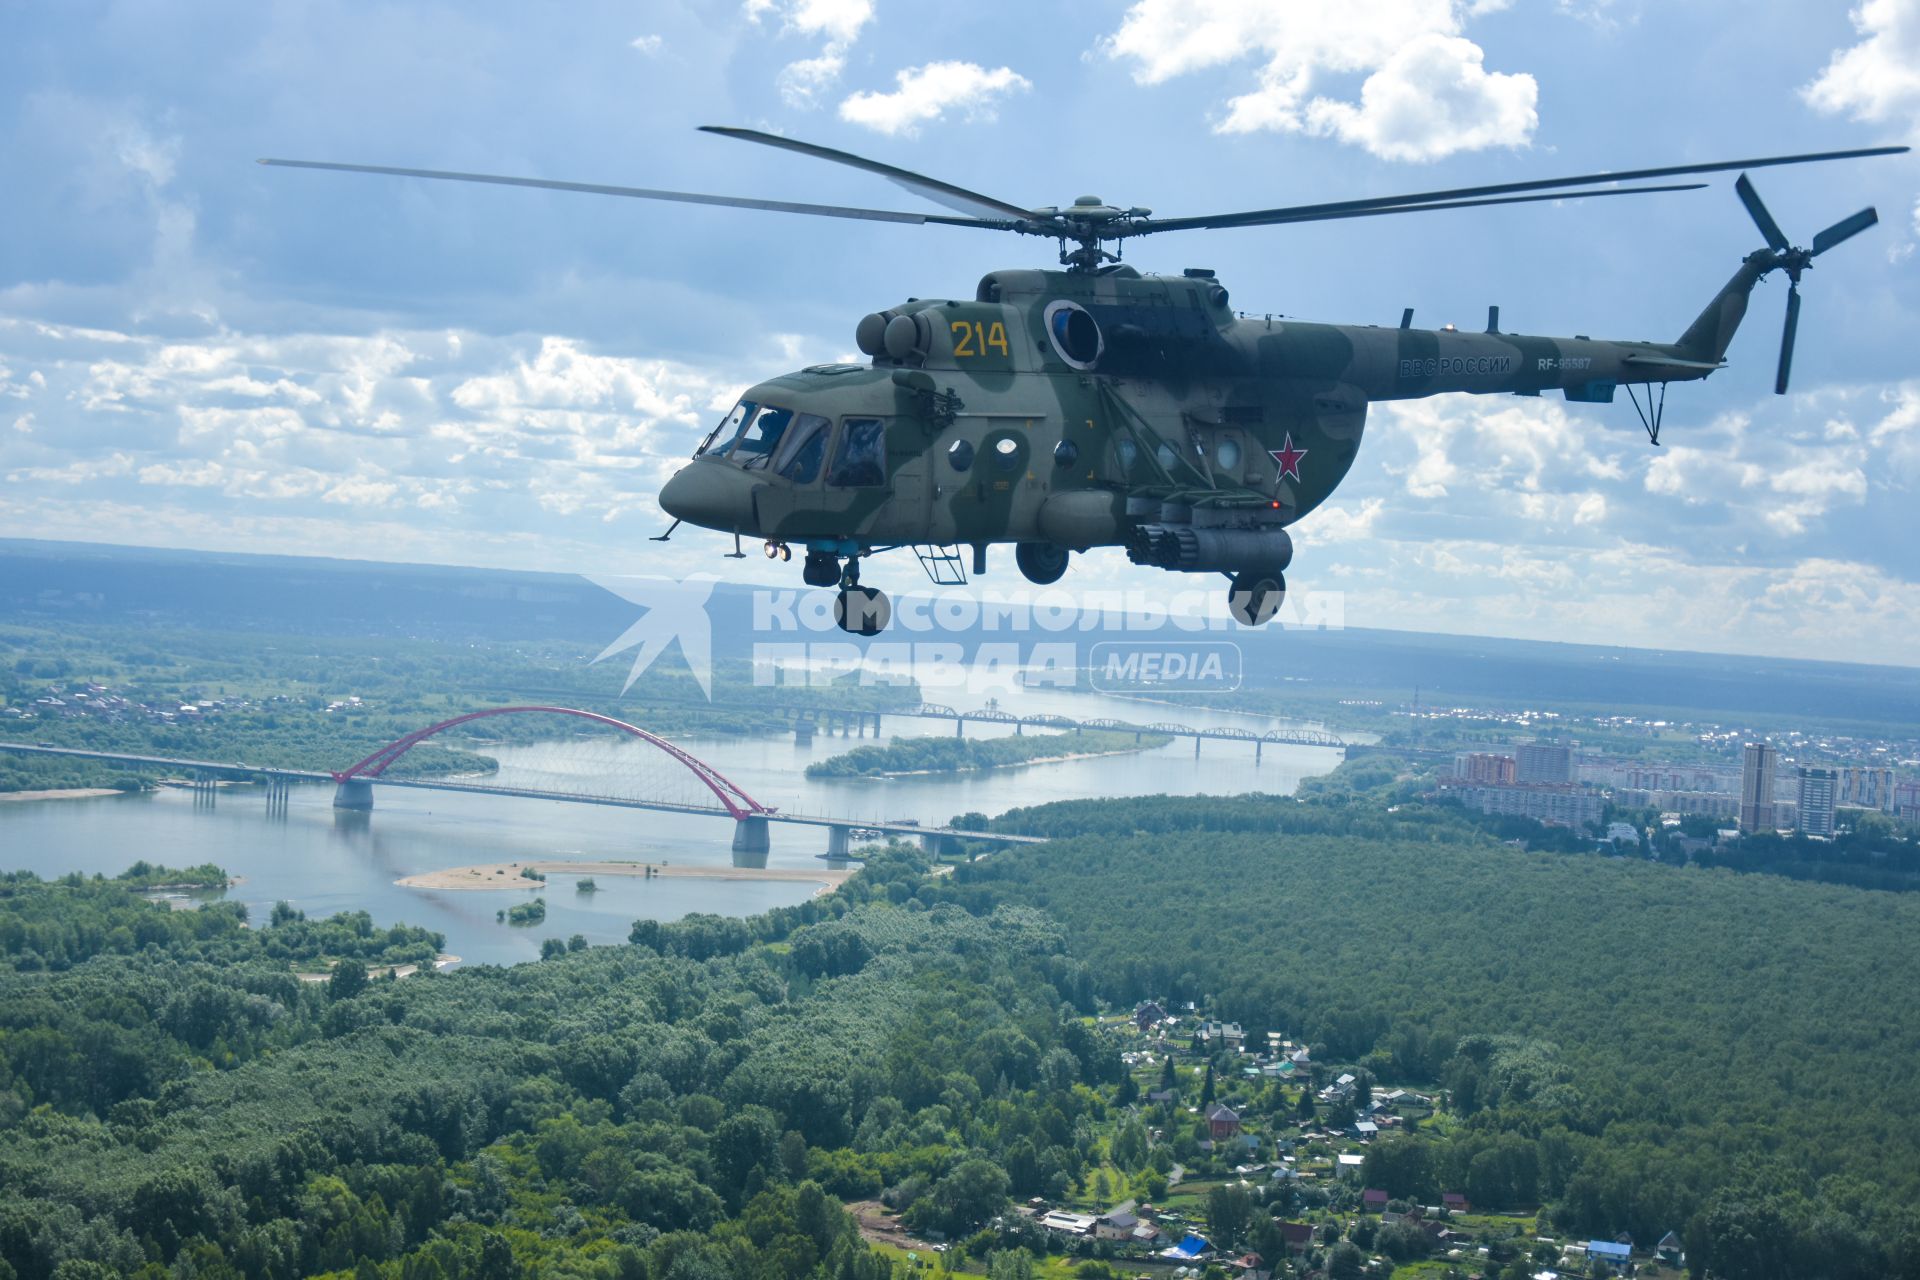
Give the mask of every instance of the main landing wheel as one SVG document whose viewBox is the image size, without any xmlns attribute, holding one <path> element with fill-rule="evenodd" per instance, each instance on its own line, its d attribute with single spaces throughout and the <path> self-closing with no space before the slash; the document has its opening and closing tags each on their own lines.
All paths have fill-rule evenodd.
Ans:
<svg viewBox="0 0 1920 1280">
<path fill-rule="evenodd" d="M 1274 617 L 1284 600 L 1286 591 L 1284 575 L 1277 572 L 1256 572 L 1239 573 L 1232 580 L 1229 591 L 1229 611 L 1234 618 L 1243 625 L 1251 627 L 1264 625 Z"/>
<path fill-rule="evenodd" d="M 827 552 L 809 551 L 803 563 L 803 581 L 810 587 L 832 587 L 840 583 L 842 574 L 841 564 L 838 557 Z"/>
<path fill-rule="evenodd" d="M 835 601 L 834 614 L 836 623 L 844 632 L 871 638 L 885 630 L 890 621 L 891 607 L 887 596 L 877 589 L 850 583 L 842 587 Z"/>
<path fill-rule="evenodd" d="M 1068 569 L 1070 554 L 1068 549 L 1050 542 L 1023 542 L 1016 545 L 1016 564 L 1022 574 L 1034 585 L 1048 585 L 1059 580 Z"/>
</svg>

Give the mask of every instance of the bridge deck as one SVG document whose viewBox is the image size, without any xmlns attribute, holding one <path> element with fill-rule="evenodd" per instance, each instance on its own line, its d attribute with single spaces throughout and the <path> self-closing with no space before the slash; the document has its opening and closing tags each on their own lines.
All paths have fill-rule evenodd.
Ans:
<svg viewBox="0 0 1920 1280">
<path fill-rule="evenodd" d="M 362 780 L 382 786 L 504 796 L 728 818 L 733 816 L 720 805 L 697 805 L 586 793 L 571 793 L 447 779 L 395 778 L 381 776 Z M 134 764 L 227 775 L 265 776 L 319 782 L 334 782 L 333 774 L 327 772 L 255 765 L 244 762 L 220 762 L 14 743 L 0 743 L 0 751 Z M 1005 844 L 1042 844 L 1046 837 L 994 832 L 975 832 L 894 821 L 789 813 L 771 809 L 763 815 L 766 821 L 820 827 L 845 827 L 906 837 L 926 835 L 949 836 Z"/>
</svg>

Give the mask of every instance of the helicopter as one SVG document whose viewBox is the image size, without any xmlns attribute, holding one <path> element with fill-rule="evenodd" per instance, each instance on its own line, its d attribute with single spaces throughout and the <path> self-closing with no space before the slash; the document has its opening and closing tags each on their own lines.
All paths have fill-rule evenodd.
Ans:
<svg viewBox="0 0 1920 1280">
<path fill-rule="evenodd" d="M 1815 258 L 1878 222 L 1869 206 L 1794 247 L 1742 171 L 1734 189 L 1764 239 L 1675 342 L 1543 337 L 1504 332 L 1492 306 L 1484 332 L 1413 328 L 1410 308 L 1395 326 L 1322 324 L 1234 311 L 1227 287 L 1211 268 L 1147 275 L 1120 259 L 1126 240 L 1178 231 L 1234 229 L 1559 200 L 1682 192 L 1707 185 L 1661 179 L 1906 153 L 1907 146 L 1885 146 L 1607 172 L 1169 219 L 1083 195 L 1068 206 L 1029 208 L 860 155 L 756 130 L 705 125 L 703 131 L 867 171 L 952 211 L 920 213 L 415 168 L 278 159 L 267 165 L 558 190 L 805 215 L 998 231 L 1056 240 L 1060 269 L 995 269 L 966 298 L 914 299 L 861 317 L 853 338 L 868 362 L 817 364 L 752 385 L 659 492 L 659 505 L 673 520 L 660 542 L 685 523 L 734 535 L 762 540 L 766 556 L 788 562 L 799 547 L 807 585 L 838 588 L 834 611 L 840 628 L 867 637 L 886 629 L 892 610 L 886 595 L 859 582 L 863 559 L 910 547 L 935 585 L 959 585 L 986 572 L 989 546 L 1012 543 L 1017 570 L 1036 586 L 1058 582 L 1076 551 L 1119 546 L 1137 566 L 1227 577 L 1229 614 L 1244 626 L 1270 622 L 1283 602 L 1294 548 L 1288 528 L 1325 501 L 1354 466 L 1370 403 L 1451 393 L 1535 396 L 1550 390 L 1577 404 L 1611 403 L 1623 385 L 1653 445 L 1659 446 L 1668 383 L 1702 380 L 1720 368 L 1758 282 L 1778 269 L 1790 280 L 1774 390 L 1787 393 L 1800 308 L 1799 282 Z"/>
</svg>

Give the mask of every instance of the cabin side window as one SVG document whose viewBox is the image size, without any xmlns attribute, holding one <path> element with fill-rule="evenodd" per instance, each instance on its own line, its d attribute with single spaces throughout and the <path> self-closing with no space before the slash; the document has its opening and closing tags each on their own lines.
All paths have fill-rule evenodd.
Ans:
<svg viewBox="0 0 1920 1280">
<path fill-rule="evenodd" d="M 811 484 L 819 477 L 832 424 L 829 419 L 816 415 L 801 413 L 787 433 L 787 443 L 775 467 L 780 476 L 796 484 Z"/>
<path fill-rule="evenodd" d="M 885 460 L 885 420 L 876 418 L 850 417 L 845 420 L 839 444 L 827 476 L 827 484 L 837 487 L 871 487 L 886 483 Z"/>
</svg>

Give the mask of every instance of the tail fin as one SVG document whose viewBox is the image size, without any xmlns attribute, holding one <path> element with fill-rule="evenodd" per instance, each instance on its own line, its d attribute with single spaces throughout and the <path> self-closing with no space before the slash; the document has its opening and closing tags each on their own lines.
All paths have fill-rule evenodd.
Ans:
<svg viewBox="0 0 1920 1280">
<path fill-rule="evenodd" d="M 1721 362 L 1747 311 L 1750 293 L 1761 278 L 1779 264 L 1772 250 L 1763 249 L 1747 257 L 1735 273 L 1682 335 L 1677 345 L 1689 359 L 1715 363 Z"/>
</svg>

